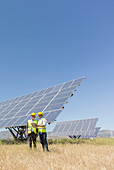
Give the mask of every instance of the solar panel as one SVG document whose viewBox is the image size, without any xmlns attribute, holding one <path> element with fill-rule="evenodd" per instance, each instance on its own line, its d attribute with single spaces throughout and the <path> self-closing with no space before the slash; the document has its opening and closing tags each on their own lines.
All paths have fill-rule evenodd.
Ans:
<svg viewBox="0 0 114 170">
<path fill-rule="evenodd" d="M 8 131 L 1 131 L 0 134 L 0 140 L 12 138 L 12 136 L 10 132 Z"/>
<path fill-rule="evenodd" d="M 99 131 L 101 127 L 97 127 L 96 129 L 95 127 L 94 133 L 94 137 L 97 137 Z"/>
<path fill-rule="evenodd" d="M 100 128 L 95 128 L 96 124 L 98 120 L 98 118 L 94 118 L 92 119 L 88 119 L 78 120 L 70 121 L 62 122 L 58 122 L 50 135 L 51 136 L 80 136 L 82 138 L 96 137 L 98 132 Z"/>
<path fill-rule="evenodd" d="M 57 85 L 51 87 L 32 93 L 9 100 L 5 101 L 0 103 L 0 128 L 14 127 L 21 126 L 25 126 L 26 124 L 27 119 L 31 118 L 30 117 L 30 113 L 33 112 L 37 113 L 40 111 L 42 111 L 47 119 L 48 122 L 52 122 L 56 120 L 57 117 L 60 113 L 64 107 L 65 103 L 68 101 L 69 97 L 71 97 L 73 93 L 81 83 L 85 77 L 83 77 L 81 78 L 67 82 Z"/>
</svg>

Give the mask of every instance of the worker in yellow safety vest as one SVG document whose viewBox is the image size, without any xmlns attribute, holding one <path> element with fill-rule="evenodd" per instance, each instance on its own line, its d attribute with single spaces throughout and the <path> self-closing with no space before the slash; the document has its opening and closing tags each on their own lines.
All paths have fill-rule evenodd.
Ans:
<svg viewBox="0 0 114 170">
<path fill-rule="evenodd" d="M 38 128 L 38 132 L 40 140 L 40 142 L 42 145 L 43 150 L 45 150 L 49 152 L 48 147 L 47 139 L 46 126 L 47 121 L 46 118 L 43 118 L 43 113 L 41 112 L 39 112 L 38 115 L 39 118 L 37 126 Z"/>
<path fill-rule="evenodd" d="M 33 140 L 34 148 L 36 148 L 36 139 L 38 136 L 38 129 L 34 126 L 37 125 L 37 120 L 35 120 L 36 114 L 35 113 L 31 113 L 31 120 L 29 120 L 28 119 L 27 124 L 26 128 L 27 126 L 26 131 L 28 137 L 29 143 L 29 147 L 32 148 L 32 142 Z"/>
</svg>

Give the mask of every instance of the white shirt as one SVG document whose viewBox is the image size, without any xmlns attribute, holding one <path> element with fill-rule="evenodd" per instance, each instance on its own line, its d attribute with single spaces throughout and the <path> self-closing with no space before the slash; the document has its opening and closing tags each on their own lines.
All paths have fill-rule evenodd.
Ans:
<svg viewBox="0 0 114 170">
<path fill-rule="evenodd" d="M 43 125 L 45 126 L 47 122 L 47 120 L 45 119 L 43 119 L 42 124 Z M 40 121 L 42 119 L 41 117 Z M 39 126 L 39 121 L 38 124 Z"/>
<path fill-rule="evenodd" d="M 31 119 L 31 123 L 34 123 L 34 120 Z"/>
</svg>

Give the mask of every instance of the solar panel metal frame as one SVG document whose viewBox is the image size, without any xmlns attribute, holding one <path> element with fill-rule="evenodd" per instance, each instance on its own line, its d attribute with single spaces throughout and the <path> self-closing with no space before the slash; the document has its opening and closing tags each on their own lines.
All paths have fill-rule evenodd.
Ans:
<svg viewBox="0 0 114 170">
<path fill-rule="evenodd" d="M 26 95 L 14 98 L 15 99 L 8 100 L 4 102 L 2 102 L 0 104 L 0 109 L 6 105 L 7 106 L 5 110 L 2 111 L 4 112 L 9 107 L 17 101 L 17 105 L 11 109 L 11 110 L 6 114 L 10 116 L 10 114 L 7 114 L 9 113 L 16 108 L 16 106 L 18 106 L 22 101 L 29 99 L 28 102 L 24 105 L 23 106 L 20 110 L 17 110 L 19 111 L 13 115 L 11 119 L 9 117 L 9 119 L 10 120 L 6 123 L 1 127 L 0 128 L 18 127 L 19 127 L 27 125 L 22 123 L 30 117 L 29 114 L 33 107 L 34 109 L 35 107 L 47 94 L 57 92 L 56 95 L 53 96 L 51 101 L 45 106 L 43 110 L 45 114 L 45 111 L 48 107 L 53 100 L 54 102 L 54 100 L 59 93 L 62 95 L 62 94 L 66 94 L 64 93 L 60 93 L 62 90 L 67 92 L 69 90 L 67 89 L 74 88 L 68 93 L 72 92 L 71 93 L 68 97 L 66 97 L 67 98 L 65 102 L 61 104 L 63 106 L 59 109 L 58 110 L 60 111 L 58 115 L 55 117 L 57 118 L 62 111 L 64 107 L 65 103 L 67 103 L 69 99 L 78 86 L 79 86 L 85 77 L 81 77 L 83 78 L 75 79 L 71 81 L 65 82 L 58 85 L 53 86 L 45 89 L 40 90 L 36 92 L 30 93 Z M 18 120 L 14 122 L 14 123 L 18 122 L 20 119 L 26 116 L 26 119 L 23 120 L 23 122 L 21 122 L 21 124 L 16 125 L 16 126 L 13 124 L 9 126 L 6 125 L 11 123 L 10 122 L 14 117 L 18 113 L 21 111 L 23 107 L 27 105 L 27 103 L 32 100 L 34 98 L 39 96 L 37 95 L 41 93 L 40 97 L 41 96 L 42 96 L 33 106 L 27 113 L 26 115 L 20 116 L 16 119 Z M 65 88 L 62 88 L 69 83 L 70 82 L 72 83 L 69 86 Z M 57 88 L 58 86 L 62 87 L 60 88 L 56 91 L 54 91 L 54 88 Z M 80 81 L 81 82 L 75 85 L 74 82 L 76 81 Z M 48 111 L 50 112 L 46 111 L 48 114 L 52 112 L 54 112 L 54 110 L 53 110 Z M 49 91 L 50 88 L 52 88 L 51 91 L 46 94 L 46 93 L 44 92 Z M 8 120 L 7 118 L 4 120 L 5 119 L 0 119 L 1 122 L 1 120 L 3 121 L 7 120 Z M 54 119 L 54 120 L 50 122 L 48 120 L 48 123 L 54 122 L 56 119 Z M 31 96 L 33 96 L 31 100 L 30 100 Z M 0 122 L 0 127 L 1 126 L 3 122 L 1 124 Z M 29 96 L 29 98 L 25 98 L 28 96 Z M 35 96 L 32 94 L 36 94 Z M 65 98 L 65 97 L 64 97 L 61 99 Z M 4 118 L 6 116 L 5 114 Z M 21 101 L 20 99 L 21 97 Z M 58 98 L 60 99 L 62 98 Z M 19 104 L 18 102 L 19 100 Z M 9 106 L 8 104 L 9 102 Z M 0 114 L 1 116 L 1 112 Z M 3 104 L 4 103 L 4 106 Z"/>
</svg>

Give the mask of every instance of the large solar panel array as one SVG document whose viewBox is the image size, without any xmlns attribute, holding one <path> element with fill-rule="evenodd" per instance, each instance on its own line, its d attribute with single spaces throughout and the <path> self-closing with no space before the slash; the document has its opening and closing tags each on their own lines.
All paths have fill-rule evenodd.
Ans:
<svg viewBox="0 0 114 170">
<path fill-rule="evenodd" d="M 68 100 L 69 98 L 80 84 L 85 77 L 83 77 L 78 79 L 77 79 L 67 82 L 51 87 L 32 93 L 3 102 L 0 103 L 0 128 L 13 127 L 22 126 L 26 125 L 27 120 L 30 119 L 30 113 L 33 112 L 38 113 L 39 111 L 43 111 L 44 115 L 44 117 L 46 117 L 48 122 L 53 122 L 57 117 L 60 113 L 64 107 L 64 105 Z"/>
<path fill-rule="evenodd" d="M 50 135 L 51 136 L 56 136 L 54 137 L 61 136 L 81 136 L 81 138 L 83 138 L 96 137 L 98 132 L 100 128 L 95 128 L 96 126 L 96 124 L 98 120 L 98 118 L 93 118 L 95 119 L 88 119 L 78 120 L 63 122 L 58 122 Z"/>
</svg>

